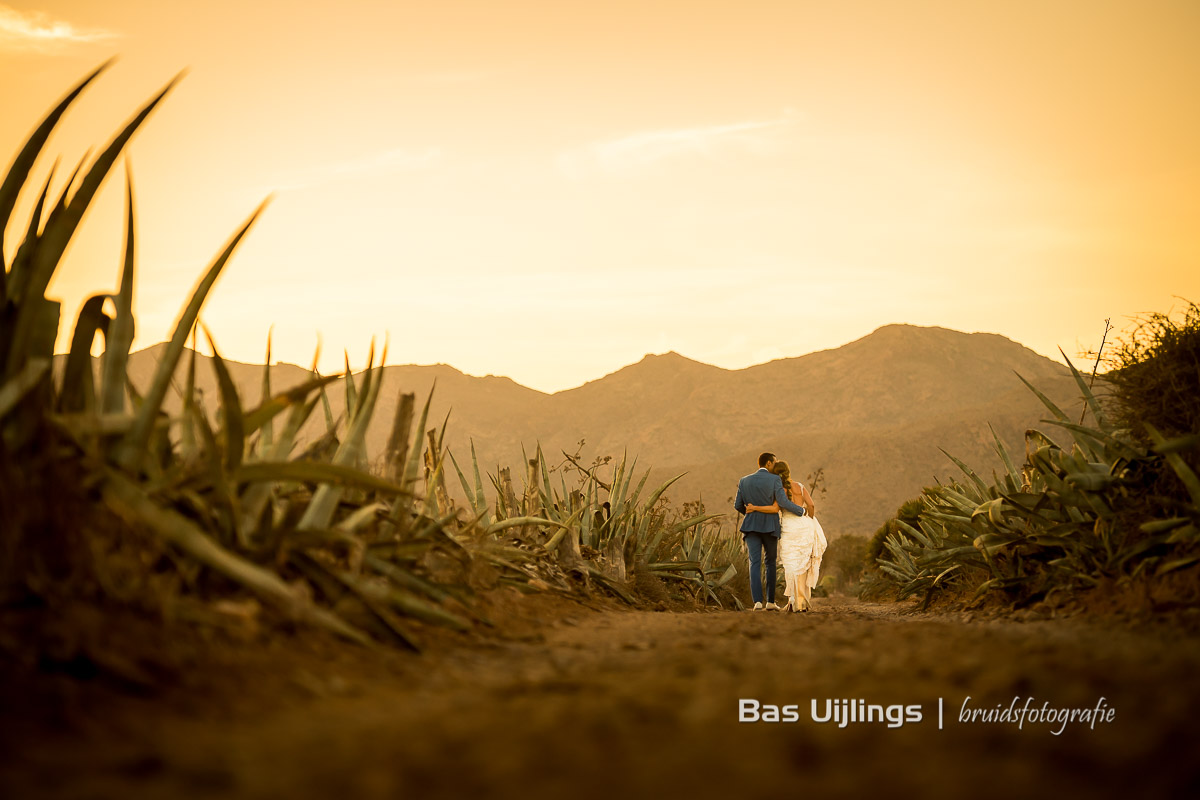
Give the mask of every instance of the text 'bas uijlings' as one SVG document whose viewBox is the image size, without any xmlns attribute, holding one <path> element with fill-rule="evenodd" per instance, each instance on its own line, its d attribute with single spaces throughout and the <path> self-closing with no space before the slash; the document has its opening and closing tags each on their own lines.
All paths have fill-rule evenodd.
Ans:
<svg viewBox="0 0 1200 800">
<path fill-rule="evenodd" d="M 898 728 L 907 723 L 917 723 L 922 721 L 923 715 L 921 705 L 889 705 L 869 704 L 863 699 L 818 700 L 812 699 L 809 718 L 815 723 L 832 723 L 841 729 L 850 724 L 867 723 L 884 723 L 890 728 Z M 763 704 L 753 699 L 739 699 L 739 722 L 774 722 L 793 723 L 801 721 L 800 705 L 782 705 Z"/>
</svg>

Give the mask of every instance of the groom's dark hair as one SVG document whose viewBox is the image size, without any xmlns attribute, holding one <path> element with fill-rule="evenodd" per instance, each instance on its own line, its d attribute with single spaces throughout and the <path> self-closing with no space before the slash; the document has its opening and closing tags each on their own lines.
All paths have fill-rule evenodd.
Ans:
<svg viewBox="0 0 1200 800">
<path fill-rule="evenodd" d="M 763 452 L 765 453 L 761 453 L 758 459 L 758 463 L 760 467 L 765 467 L 768 462 L 776 460 L 776 456 L 772 453 L 768 452 Z"/>
</svg>

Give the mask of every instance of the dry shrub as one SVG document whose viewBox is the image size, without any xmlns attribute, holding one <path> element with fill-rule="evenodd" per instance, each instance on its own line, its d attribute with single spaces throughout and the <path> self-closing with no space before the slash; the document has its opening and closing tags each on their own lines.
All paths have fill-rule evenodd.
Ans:
<svg viewBox="0 0 1200 800">
<path fill-rule="evenodd" d="M 1200 307 L 1190 301 L 1180 319 L 1167 314 L 1153 313 L 1140 320 L 1133 331 L 1116 344 L 1106 360 L 1109 368 L 1104 377 L 1109 389 L 1108 403 L 1115 422 L 1144 444 L 1150 444 L 1145 425 L 1150 424 L 1167 438 L 1200 432 Z"/>
</svg>

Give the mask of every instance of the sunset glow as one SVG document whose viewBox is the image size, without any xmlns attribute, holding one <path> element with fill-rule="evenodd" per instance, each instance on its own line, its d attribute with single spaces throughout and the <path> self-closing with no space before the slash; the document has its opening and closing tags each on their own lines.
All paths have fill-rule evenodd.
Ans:
<svg viewBox="0 0 1200 800">
<path fill-rule="evenodd" d="M 221 278 L 202 316 L 227 358 L 260 362 L 274 325 L 273 359 L 308 364 L 320 337 L 325 371 L 340 369 L 343 348 L 360 367 L 372 337 L 390 336 L 389 363 L 448 363 L 472 375 L 499 374 L 545 392 L 571 388 L 654 353 L 669 351 L 731 369 L 835 347 L 895 322 L 999 333 L 1049 356 L 1097 347 L 1108 316 L 1121 329 L 1136 315 L 1200 299 L 1200 5 L 1187 2 L 854 2 L 262 2 L 114 2 L 0 3 L 0 160 L 9 163 L 32 128 L 72 85 L 112 55 L 120 58 L 70 112 L 52 142 L 58 188 L 87 150 L 101 147 L 141 104 L 182 70 L 189 71 L 129 146 L 138 222 L 137 349 L 164 340 L 203 269 L 266 195 L 275 197 Z M 84 298 L 117 287 L 123 236 L 123 171 L 115 170 L 49 291 L 63 302 L 62 351 Z M 35 198 L 25 195 L 4 242 L 10 258 Z M 53 165 L 46 159 L 29 184 L 40 188 Z"/>
</svg>

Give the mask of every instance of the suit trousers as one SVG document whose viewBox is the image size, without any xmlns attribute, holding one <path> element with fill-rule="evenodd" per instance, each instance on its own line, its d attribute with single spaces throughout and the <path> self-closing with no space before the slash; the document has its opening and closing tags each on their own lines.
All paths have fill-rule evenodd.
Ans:
<svg viewBox="0 0 1200 800">
<path fill-rule="evenodd" d="M 763 602 L 762 571 L 764 553 L 766 564 L 766 602 L 773 603 L 775 599 L 776 571 L 779 538 L 771 533 L 744 533 L 744 540 L 748 550 L 750 575 L 751 592 L 754 603 Z"/>
</svg>

